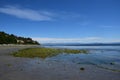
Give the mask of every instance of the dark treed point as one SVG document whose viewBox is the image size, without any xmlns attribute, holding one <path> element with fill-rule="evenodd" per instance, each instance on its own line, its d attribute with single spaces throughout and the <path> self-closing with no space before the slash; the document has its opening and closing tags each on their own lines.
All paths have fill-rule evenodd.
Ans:
<svg viewBox="0 0 120 80">
<path fill-rule="evenodd" d="M 28 37 L 28 38 L 17 36 L 13 34 L 9 34 L 2 31 L 0 31 L 0 44 L 33 44 L 38 45 L 40 44 L 36 41 L 35 41 Z"/>
</svg>

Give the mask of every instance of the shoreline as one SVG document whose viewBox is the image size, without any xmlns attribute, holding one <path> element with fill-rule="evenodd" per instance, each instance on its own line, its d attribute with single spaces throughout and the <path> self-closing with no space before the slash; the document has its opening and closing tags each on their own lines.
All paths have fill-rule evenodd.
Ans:
<svg viewBox="0 0 120 80">
<path fill-rule="evenodd" d="M 35 46 L 25 45 L 17 45 L 13 46 L 14 45 L 10 46 L 1 46 L 0 49 L 0 79 L 3 80 L 20 80 L 24 79 L 29 80 L 118 80 L 120 79 L 119 74 L 119 72 L 114 72 L 104 69 L 99 68 L 93 65 L 87 64 L 80 64 L 73 61 L 79 60 L 79 57 L 77 57 L 73 56 L 72 60 L 66 59 L 67 56 L 65 54 L 64 58 L 63 58 L 59 56 L 45 59 L 37 58 L 28 58 L 14 57 L 8 54 L 12 53 L 10 52 L 18 51 L 18 50 L 30 47 L 37 47 L 34 45 Z M 85 70 L 80 70 L 83 66 Z M 38 44 L 37 46 L 39 46 Z"/>
<path fill-rule="evenodd" d="M 2 55 L 6 56 L 6 54 L 10 54 L 19 50 L 28 48 L 32 48 L 41 47 L 38 45 L 17 45 L 11 44 L 13 45 L 9 44 L 9 45 L 4 44 L 6 45 L 0 45 L 0 57 Z"/>
<path fill-rule="evenodd" d="M 19 46 L 41 46 L 39 45 L 26 44 L 0 44 L 0 47 L 5 47 L 3 46 L 7 47 L 12 46 L 10 47 Z"/>
</svg>

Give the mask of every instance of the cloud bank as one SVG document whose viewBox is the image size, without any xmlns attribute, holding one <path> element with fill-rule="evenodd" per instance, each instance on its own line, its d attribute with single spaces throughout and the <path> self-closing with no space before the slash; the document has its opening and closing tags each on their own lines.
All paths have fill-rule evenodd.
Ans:
<svg viewBox="0 0 120 80">
<path fill-rule="evenodd" d="M 98 37 L 93 37 L 79 38 L 37 38 L 33 37 L 33 39 L 39 41 L 41 43 L 97 43 L 95 42 L 100 43 L 102 43 L 107 42 L 105 43 L 114 42 L 120 42 L 120 39 L 113 39 L 115 40 L 111 39 L 106 39 Z"/>
</svg>

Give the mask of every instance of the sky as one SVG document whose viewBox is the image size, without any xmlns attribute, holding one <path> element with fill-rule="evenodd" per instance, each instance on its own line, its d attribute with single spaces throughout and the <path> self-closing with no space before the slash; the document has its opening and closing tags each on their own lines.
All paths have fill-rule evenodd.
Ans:
<svg viewBox="0 0 120 80">
<path fill-rule="evenodd" d="M 0 31 L 4 31 L 10 34 L 14 34 L 18 36 L 29 37 L 40 42 L 41 43 L 69 43 L 74 42 L 85 43 L 104 42 L 120 42 L 120 0 L 0 0 Z"/>
</svg>

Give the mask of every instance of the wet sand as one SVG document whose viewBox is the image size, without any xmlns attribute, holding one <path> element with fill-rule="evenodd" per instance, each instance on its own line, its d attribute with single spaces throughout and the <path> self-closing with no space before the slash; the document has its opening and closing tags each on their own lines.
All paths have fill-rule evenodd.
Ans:
<svg viewBox="0 0 120 80">
<path fill-rule="evenodd" d="M 60 60 L 55 57 L 43 59 L 39 58 L 24 58 L 14 57 L 10 55 L 9 54 L 15 51 L 29 47 L 33 47 L 31 46 L 0 46 L 0 80 L 33 80 L 120 80 L 120 72 L 116 72 L 104 69 L 99 68 L 93 65 L 87 64 L 77 64 L 77 63 L 73 61 L 64 60 L 66 61 Z M 81 67 L 83 67 L 86 69 L 84 70 L 80 70 Z M 56 56 L 59 57 L 59 56 L 60 55 Z"/>
</svg>

